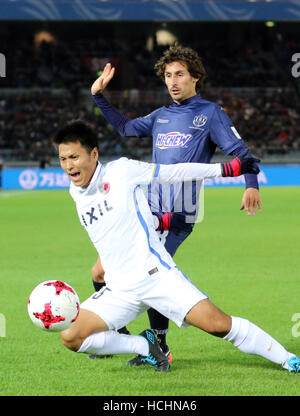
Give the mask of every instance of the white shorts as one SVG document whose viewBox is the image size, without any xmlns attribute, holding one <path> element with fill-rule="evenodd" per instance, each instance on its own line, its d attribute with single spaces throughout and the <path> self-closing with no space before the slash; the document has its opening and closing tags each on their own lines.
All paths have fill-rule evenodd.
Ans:
<svg viewBox="0 0 300 416">
<path fill-rule="evenodd" d="M 158 271 L 142 281 L 133 288 L 127 288 L 126 291 L 117 290 L 106 287 L 95 293 L 81 304 L 81 308 L 89 310 L 95 313 L 105 321 L 110 330 L 116 330 L 126 325 L 151 307 L 159 312 L 173 321 L 180 327 L 188 326 L 183 320 L 187 314 L 196 303 L 209 297 L 194 286 L 190 281 L 178 268 L 173 268 L 167 271 L 163 270 Z"/>
</svg>

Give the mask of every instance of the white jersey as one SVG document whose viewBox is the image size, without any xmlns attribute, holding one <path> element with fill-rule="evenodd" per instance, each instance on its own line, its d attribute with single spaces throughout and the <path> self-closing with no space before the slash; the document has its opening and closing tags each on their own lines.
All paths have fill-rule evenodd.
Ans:
<svg viewBox="0 0 300 416">
<path fill-rule="evenodd" d="M 142 189 L 140 185 L 148 185 L 155 180 L 159 182 L 176 182 L 186 180 L 221 176 L 220 164 L 191 164 L 159 165 L 122 158 L 104 165 L 99 163 L 88 187 L 84 189 L 71 184 L 70 193 L 76 204 L 78 215 L 81 223 L 88 233 L 91 240 L 100 256 L 102 265 L 105 271 L 105 280 L 108 288 L 118 288 L 123 290 L 148 278 L 153 270 L 168 270 L 174 267 L 175 263 L 160 241 L 155 229 L 153 217 Z"/>
</svg>

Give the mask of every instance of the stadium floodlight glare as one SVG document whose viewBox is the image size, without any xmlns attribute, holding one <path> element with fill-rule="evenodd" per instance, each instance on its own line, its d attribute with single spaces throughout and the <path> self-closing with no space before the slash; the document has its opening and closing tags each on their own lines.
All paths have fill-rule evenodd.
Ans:
<svg viewBox="0 0 300 416">
<path fill-rule="evenodd" d="M 45 30 L 35 33 L 34 38 L 34 43 L 36 48 L 39 48 L 42 42 L 51 43 L 56 43 L 56 39 L 54 35 L 53 35 L 49 32 Z"/>
<path fill-rule="evenodd" d="M 265 24 L 266 27 L 274 27 L 275 26 L 275 22 L 273 21 L 266 21 Z"/>
<path fill-rule="evenodd" d="M 167 30 L 163 29 L 156 31 L 156 36 L 157 44 L 160 45 L 164 45 L 164 46 L 173 44 L 177 39 L 176 36 Z"/>
</svg>

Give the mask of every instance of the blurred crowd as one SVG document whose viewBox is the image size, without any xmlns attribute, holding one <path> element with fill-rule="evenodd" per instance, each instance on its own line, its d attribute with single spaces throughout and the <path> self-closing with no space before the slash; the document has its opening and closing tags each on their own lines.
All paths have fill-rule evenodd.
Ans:
<svg viewBox="0 0 300 416">
<path fill-rule="evenodd" d="M 113 89 L 135 88 L 144 89 L 160 89 L 163 83 L 156 76 L 153 70 L 153 66 L 166 47 L 153 43 L 151 53 L 147 48 L 147 42 L 145 37 L 126 42 L 114 38 L 110 39 L 101 36 L 94 38 L 71 40 L 66 40 L 62 42 L 52 42 L 42 41 L 37 48 L 25 38 L 16 40 L 17 47 L 4 50 L 7 62 L 7 73 L 10 75 L 0 81 L 3 88 L 67 88 L 73 90 L 80 88 L 89 88 L 98 71 L 109 61 L 115 66 L 120 75 L 113 80 Z M 197 37 L 186 36 L 182 43 L 190 46 L 197 50 L 202 59 L 208 75 L 207 83 L 215 87 L 272 87 L 285 86 L 288 81 L 289 75 L 284 67 L 290 60 L 292 50 L 299 51 L 300 43 L 290 42 L 282 42 L 276 38 L 276 45 L 272 44 L 272 49 L 265 45 L 269 40 L 251 39 L 243 45 L 224 47 L 224 40 L 220 39 L 201 40 L 201 48 Z"/>
<path fill-rule="evenodd" d="M 47 164 L 55 155 L 55 151 L 51 144 L 51 138 L 59 126 L 73 119 L 78 118 L 88 121 L 98 132 L 101 155 L 111 157 L 124 155 L 135 158 L 144 158 L 151 155 L 152 142 L 151 138 L 138 139 L 134 138 L 122 138 L 105 120 L 89 95 L 83 100 L 77 100 L 69 93 L 61 94 L 39 91 L 26 95 L 10 96 L 0 101 L 0 154 L 7 159 L 27 160 L 38 161 L 42 164 Z M 262 157 L 275 153 L 282 154 L 292 151 L 300 151 L 300 104 L 295 102 L 295 94 L 293 90 L 286 90 L 276 89 L 272 91 L 263 89 L 254 93 L 249 90 L 232 90 L 228 89 L 218 90 L 211 88 L 202 93 L 203 98 L 219 103 L 226 110 L 238 131 L 248 145 L 258 156 Z M 113 100 L 114 104 L 130 118 L 146 115 L 158 106 L 143 102 L 143 97 L 134 101 L 130 95 L 126 97 L 122 94 L 115 93 Z"/>
<path fill-rule="evenodd" d="M 117 74 L 109 85 L 110 98 L 114 105 L 130 118 L 146 115 L 159 106 L 168 104 L 168 95 L 162 81 L 158 79 L 153 70 L 154 64 L 165 48 L 154 42 L 151 49 L 147 45 L 146 38 L 142 36 L 126 41 L 119 36 L 113 37 L 104 31 L 100 36 L 82 36 L 75 40 L 54 41 L 29 42 L 28 37 L 20 38 L 19 34 L 10 33 L 10 47 L 4 51 L 7 63 L 7 78 L 1 78 L 0 103 L 0 158 L 7 160 L 22 160 L 37 161 L 45 167 L 56 154 L 51 144 L 51 138 L 57 127 L 74 118 L 84 119 L 97 129 L 102 156 L 125 156 L 143 158 L 151 155 L 152 139 L 121 138 L 106 121 L 95 106 L 88 92 L 100 69 L 109 61 L 117 68 Z M 208 76 L 202 95 L 205 99 L 217 102 L 226 109 L 239 133 L 254 152 L 261 157 L 275 153 L 281 154 L 300 150 L 300 128 L 299 81 L 291 76 L 291 55 L 295 52 L 300 52 L 300 43 L 279 35 L 272 38 L 255 36 L 243 44 L 225 44 L 221 37 L 201 39 L 201 51 L 198 37 L 186 35 L 181 42 L 196 49 L 202 57 Z M 10 93 L 4 93 L 9 89 L 15 89 Z"/>
<path fill-rule="evenodd" d="M 238 94 L 228 91 L 221 94 L 219 98 L 212 92 L 211 94 L 206 94 L 207 99 L 211 99 L 217 102 L 224 107 L 242 137 L 249 146 L 256 154 L 262 158 L 274 154 L 280 155 L 296 151 L 300 151 L 300 104 L 298 98 L 293 90 L 274 89 L 276 90 L 257 90 L 251 93 Z"/>
</svg>

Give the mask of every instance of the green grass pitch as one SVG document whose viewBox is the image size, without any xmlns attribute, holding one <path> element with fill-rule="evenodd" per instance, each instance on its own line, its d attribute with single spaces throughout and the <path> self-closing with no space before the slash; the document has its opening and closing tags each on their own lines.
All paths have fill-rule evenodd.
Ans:
<svg viewBox="0 0 300 416">
<path fill-rule="evenodd" d="M 48 333 L 35 327 L 27 316 L 27 303 L 30 292 L 40 282 L 49 279 L 61 279 L 73 285 L 82 301 L 92 293 L 92 286 L 90 270 L 97 256 L 87 234 L 79 223 L 73 202 L 67 191 L 8 192 L 3 190 L 0 194 L 0 322 L 2 322 L 0 342 L 0 395 L 5 396 L 162 396 L 267 396 L 300 396 L 300 375 L 289 373 L 277 365 L 257 356 L 244 354 L 228 343 L 193 328 L 179 329 L 171 322 L 168 340 L 174 359 L 169 373 L 156 373 L 153 368 L 129 368 L 125 362 L 134 355 L 119 355 L 110 359 L 90 360 L 83 354 L 76 354 L 62 347 L 57 333 Z M 292 317 L 300 311 L 299 297 L 300 267 L 299 233 L 300 187 L 261 188 L 263 211 L 252 218 L 239 211 L 243 189 L 239 188 L 205 190 L 205 214 L 203 222 L 197 224 L 192 234 L 179 249 L 175 257 L 177 264 L 199 288 L 209 295 L 212 301 L 227 313 L 249 319 L 270 333 L 290 351 L 300 355 L 300 332 Z M 136 335 L 149 325 L 146 314 L 127 326 Z"/>
</svg>

